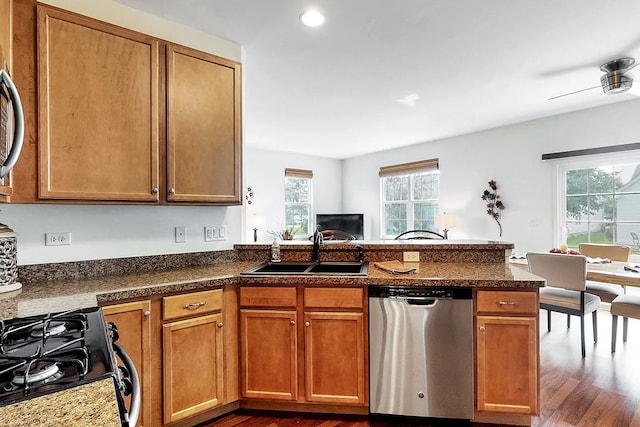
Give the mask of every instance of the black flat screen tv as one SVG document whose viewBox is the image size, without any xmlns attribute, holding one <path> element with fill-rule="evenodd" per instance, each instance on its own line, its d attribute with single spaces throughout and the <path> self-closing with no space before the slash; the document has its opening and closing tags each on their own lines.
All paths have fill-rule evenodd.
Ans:
<svg viewBox="0 0 640 427">
<path fill-rule="evenodd" d="M 363 214 L 316 214 L 316 224 L 320 227 L 320 231 L 325 230 L 338 230 L 346 232 L 353 235 L 358 240 L 363 240 L 364 236 L 363 232 L 364 228 Z"/>
</svg>

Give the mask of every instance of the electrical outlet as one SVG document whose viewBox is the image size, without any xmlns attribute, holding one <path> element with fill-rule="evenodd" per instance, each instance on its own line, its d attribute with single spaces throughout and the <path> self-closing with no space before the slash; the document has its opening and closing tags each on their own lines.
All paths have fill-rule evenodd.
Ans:
<svg viewBox="0 0 640 427">
<path fill-rule="evenodd" d="M 407 250 L 407 252 L 403 252 L 403 261 L 406 262 L 419 262 L 419 252 L 415 251 L 408 252 Z"/>
<path fill-rule="evenodd" d="M 186 231 L 186 227 L 175 227 L 175 242 L 178 243 L 185 243 L 187 240 Z"/>
<path fill-rule="evenodd" d="M 71 237 L 70 232 L 61 232 L 57 233 L 45 233 L 45 245 L 50 246 L 67 245 L 71 245 Z"/>
</svg>

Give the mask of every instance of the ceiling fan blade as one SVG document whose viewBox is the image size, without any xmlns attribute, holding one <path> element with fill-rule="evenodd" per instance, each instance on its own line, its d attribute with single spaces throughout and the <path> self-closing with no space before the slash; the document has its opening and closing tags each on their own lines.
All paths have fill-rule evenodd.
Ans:
<svg viewBox="0 0 640 427">
<path fill-rule="evenodd" d="M 640 62 L 635 62 L 635 63 L 622 71 L 622 73 L 625 73 L 639 65 L 640 65 Z"/>
<path fill-rule="evenodd" d="M 601 84 L 600 86 L 596 86 L 579 90 L 567 93 L 549 98 L 548 99 L 548 100 L 552 100 L 570 95 L 571 95 L 582 92 L 598 88 L 602 88 Z"/>
</svg>

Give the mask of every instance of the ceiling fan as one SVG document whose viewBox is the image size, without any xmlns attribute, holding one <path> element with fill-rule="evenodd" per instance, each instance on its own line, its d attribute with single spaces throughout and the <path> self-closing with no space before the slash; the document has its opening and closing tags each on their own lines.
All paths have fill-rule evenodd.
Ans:
<svg viewBox="0 0 640 427">
<path fill-rule="evenodd" d="M 627 74 L 633 68 L 640 64 L 636 62 L 634 58 L 628 57 L 621 57 L 605 63 L 600 66 L 600 70 L 604 73 L 600 79 L 601 85 L 587 88 L 563 94 L 549 98 L 551 100 L 586 91 L 598 88 L 601 88 L 605 94 L 615 94 L 627 92 L 631 89 L 634 81 L 633 77 Z"/>
</svg>

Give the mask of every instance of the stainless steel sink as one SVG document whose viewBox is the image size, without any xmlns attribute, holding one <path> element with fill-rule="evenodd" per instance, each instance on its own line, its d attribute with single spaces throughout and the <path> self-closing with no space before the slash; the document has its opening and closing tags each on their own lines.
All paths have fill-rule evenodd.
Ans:
<svg viewBox="0 0 640 427">
<path fill-rule="evenodd" d="M 319 263 L 311 262 L 279 262 L 277 263 L 267 262 L 248 269 L 242 272 L 243 275 L 336 275 L 359 276 L 366 276 L 368 273 L 368 262 L 323 262 Z"/>
</svg>

